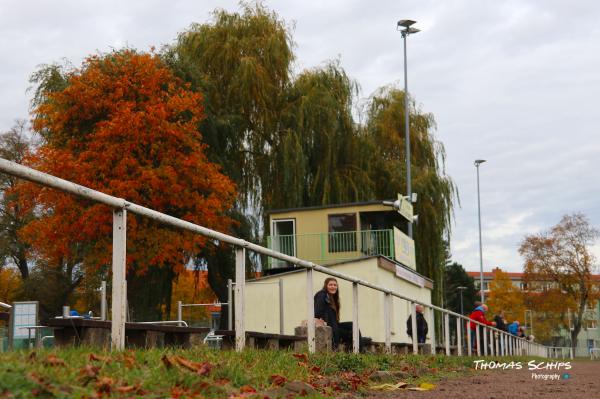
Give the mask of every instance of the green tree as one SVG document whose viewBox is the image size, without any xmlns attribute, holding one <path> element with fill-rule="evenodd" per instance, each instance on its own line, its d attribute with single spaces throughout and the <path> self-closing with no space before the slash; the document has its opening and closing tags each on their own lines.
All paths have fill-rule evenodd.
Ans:
<svg viewBox="0 0 600 399">
<path fill-rule="evenodd" d="M 409 97 L 412 187 L 414 192 L 418 193 L 418 201 L 413 208 L 420 217 L 414 233 L 416 250 L 417 270 L 435 281 L 433 302 L 440 305 L 443 293 L 443 277 L 445 262 L 445 244 L 449 239 L 454 202 L 458 200 L 458 193 L 453 181 L 445 172 L 445 150 L 443 144 L 435 139 L 434 132 L 436 127 L 433 115 L 420 110 L 413 99 Z M 371 98 L 367 108 L 365 131 L 373 144 L 370 175 L 374 181 L 376 198 L 395 198 L 397 192 L 403 190 L 406 186 L 405 176 L 406 164 L 404 145 L 405 131 L 404 92 L 392 87 L 386 87 L 381 89 Z"/>
<path fill-rule="evenodd" d="M 24 209 L 19 192 L 15 190 L 19 179 L 1 172 L 0 177 L 0 260 L 2 265 L 11 264 L 18 268 L 22 279 L 28 279 L 32 260 L 28 254 L 29 245 L 19 234 L 19 230 L 34 218 L 34 213 L 29 209 Z M 0 134 L 0 157 L 21 164 L 33 147 L 32 137 L 27 133 L 25 121 L 19 121 L 7 132 Z"/>
<path fill-rule="evenodd" d="M 455 262 L 454 262 L 445 266 L 445 306 L 446 308 L 455 312 L 461 314 L 461 292 L 462 290 L 463 311 L 466 315 L 474 309 L 474 304 L 478 299 L 473 277 L 469 276 L 463 267 L 463 266 Z M 461 290 L 457 287 L 465 287 L 465 289 Z"/>
</svg>

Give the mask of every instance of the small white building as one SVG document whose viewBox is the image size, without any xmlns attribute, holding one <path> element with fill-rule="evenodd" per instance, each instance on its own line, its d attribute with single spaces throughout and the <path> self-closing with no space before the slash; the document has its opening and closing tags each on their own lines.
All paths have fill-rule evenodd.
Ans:
<svg viewBox="0 0 600 399">
<path fill-rule="evenodd" d="M 245 318 L 246 330 L 269 333 L 294 334 L 294 328 L 300 325 L 302 321 L 307 319 L 306 271 L 301 268 L 248 281 L 245 290 Z M 326 265 L 331 269 L 392 290 L 426 304 L 431 304 L 432 280 L 418 274 L 415 270 L 389 258 L 379 255 L 359 258 Z M 384 293 L 359 285 L 358 293 L 359 299 L 359 325 L 362 335 L 370 337 L 376 342 L 384 342 Z M 392 342 L 410 342 L 406 332 L 406 321 L 409 315 L 409 302 L 393 297 L 391 324 Z M 352 321 L 352 283 L 338 279 L 341 307 L 340 321 Z M 324 280 L 330 276 L 317 272 L 313 272 L 313 289 L 312 296 L 323 287 Z"/>
</svg>

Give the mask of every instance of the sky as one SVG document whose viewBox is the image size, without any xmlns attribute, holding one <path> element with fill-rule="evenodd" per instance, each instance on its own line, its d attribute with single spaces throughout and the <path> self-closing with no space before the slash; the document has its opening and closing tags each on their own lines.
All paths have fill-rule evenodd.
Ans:
<svg viewBox="0 0 600 399">
<path fill-rule="evenodd" d="M 433 114 L 437 123 L 436 137 L 446 149 L 445 171 L 457 184 L 461 205 L 456 207 L 451 238 L 452 257 L 468 270 L 479 270 L 476 159 L 488 160 L 480 166 L 481 216 L 484 272 L 498 266 L 507 271 L 521 271 L 523 264 L 517 250 L 525 235 L 539 233 L 558 223 L 563 215 L 582 211 L 594 226 L 600 227 L 600 185 L 595 171 L 600 170 L 600 111 L 596 110 L 600 88 L 600 3 L 591 0 L 565 1 L 560 0 L 530 1 L 465 0 L 295 1 L 268 0 L 262 3 L 286 21 L 292 32 L 297 59 L 293 68 L 297 73 L 335 59 L 361 87 L 361 99 L 367 99 L 377 88 L 392 84 L 403 86 L 402 38 L 396 27 L 398 19 L 415 19 L 421 32 L 408 38 L 408 89 L 423 111 Z M 190 0 L 66 1 L 0 0 L 0 46 L 4 54 L 0 69 L 0 131 L 11 129 L 16 119 L 29 119 L 30 76 L 40 65 L 66 61 L 76 66 L 88 55 L 126 46 L 144 50 L 172 43 L 190 24 L 210 22 L 212 9 L 241 10 L 237 1 Z M 594 252 L 600 256 L 600 245 L 595 245 Z"/>
</svg>

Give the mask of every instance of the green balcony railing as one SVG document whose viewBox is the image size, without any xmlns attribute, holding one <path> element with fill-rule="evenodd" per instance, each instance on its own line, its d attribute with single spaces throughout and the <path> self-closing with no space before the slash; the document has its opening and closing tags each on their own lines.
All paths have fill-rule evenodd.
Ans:
<svg viewBox="0 0 600 399">
<path fill-rule="evenodd" d="M 394 257 L 394 241 L 393 230 L 368 230 L 364 231 L 358 231 L 289 235 L 267 236 L 267 245 L 271 249 L 293 256 L 318 263 L 325 264 L 343 260 L 359 258 L 364 256 L 379 255 Z M 282 261 L 269 259 L 268 267 L 281 267 L 287 264 Z"/>
</svg>

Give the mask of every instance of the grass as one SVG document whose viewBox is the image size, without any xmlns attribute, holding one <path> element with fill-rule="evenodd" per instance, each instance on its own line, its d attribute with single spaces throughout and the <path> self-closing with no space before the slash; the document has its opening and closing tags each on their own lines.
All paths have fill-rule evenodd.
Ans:
<svg viewBox="0 0 600 399">
<path fill-rule="evenodd" d="M 128 351 L 117 353 L 102 352 L 91 348 L 75 348 L 56 350 L 21 351 L 0 353 L 0 397 L 34 397 L 85 398 L 102 396 L 125 397 L 141 396 L 154 398 L 175 397 L 196 397 L 217 398 L 240 397 L 260 397 L 287 381 L 306 381 L 319 389 L 309 397 L 322 397 L 335 396 L 342 392 L 353 392 L 358 396 L 364 395 L 369 385 L 369 375 L 376 370 L 401 371 L 408 383 L 435 382 L 442 378 L 464 375 L 472 371 L 474 358 L 437 356 L 354 354 L 345 353 L 297 354 L 287 351 L 249 350 L 239 353 L 232 351 L 218 351 L 200 347 L 192 350 L 160 349 Z M 525 361 L 524 357 L 507 360 Z"/>
</svg>

